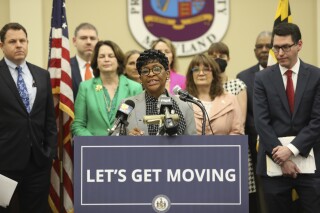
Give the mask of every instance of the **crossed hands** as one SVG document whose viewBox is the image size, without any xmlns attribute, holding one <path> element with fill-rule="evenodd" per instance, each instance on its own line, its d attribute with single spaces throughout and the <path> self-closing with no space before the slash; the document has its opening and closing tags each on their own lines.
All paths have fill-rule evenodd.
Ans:
<svg viewBox="0 0 320 213">
<path fill-rule="evenodd" d="M 140 136 L 144 135 L 144 132 L 142 131 L 138 128 L 134 128 L 130 130 L 128 135 L 133 136 Z"/>
<path fill-rule="evenodd" d="M 285 146 L 276 146 L 272 151 L 272 157 L 275 163 L 282 167 L 281 168 L 283 175 L 289 177 L 296 178 L 298 174 L 300 171 L 296 164 L 290 160 L 289 159 L 292 154 L 293 154 L 289 148 Z"/>
</svg>

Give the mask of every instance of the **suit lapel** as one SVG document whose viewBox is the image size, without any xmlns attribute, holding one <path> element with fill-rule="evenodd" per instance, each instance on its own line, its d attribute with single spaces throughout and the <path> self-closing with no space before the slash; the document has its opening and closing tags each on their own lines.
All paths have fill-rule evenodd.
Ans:
<svg viewBox="0 0 320 213">
<path fill-rule="evenodd" d="M 39 92 L 41 84 L 40 81 L 41 83 L 40 76 L 36 73 L 38 72 L 35 72 L 34 68 L 31 64 L 27 63 L 28 68 L 30 71 L 35 85 L 37 85 L 37 90 L 35 98 L 33 105 L 33 107 L 31 109 L 30 114 L 31 114 L 35 106 L 37 106 L 37 102 L 39 101 L 39 97 L 40 93 Z"/>
<path fill-rule="evenodd" d="M 104 96 L 103 86 L 100 78 L 98 77 L 93 79 L 93 84 L 92 84 L 95 97 L 96 101 L 96 102 L 98 105 L 99 111 L 104 121 L 106 122 L 107 126 L 110 126 L 109 120 L 107 116 L 106 109 L 105 97 Z"/>
<path fill-rule="evenodd" d="M 72 69 L 73 73 L 72 71 L 72 77 L 75 82 L 76 82 L 76 83 L 78 87 L 81 81 L 82 81 L 80 71 L 78 62 L 76 58 L 77 57 L 73 57 L 71 60 Z"/>
<path fill-rule="evenodd" d="M 302 60 L 299 68 L 299 72 L 297 80 L 295 95 L 294 104 L 294 110 L 293 117 L 294 117 L 296 113 L 302 98 L 304 92 L 306 87 L 308 78 L 309 76 L 309 72 L 307 71 L 303 65 L 303 64 Z"/>
<path fill-rule="evenodd" d="M 16 98 L 17 98 L 18 102 L 24 110 L 26 112 L 27 112 L 25 107 L 22 101 L 20 96 L 16 85 L 12 77 L 8 67 L 3 58 L 0 64 L 0 71 L 1 69 L 0 76 L 1 74 L 3 78 L 7 85 L 10 89 Z"/>
<path fill-rule="evenodd" d="M 280 99 L 285 108 L 290 116 L 291 116 L 291 113 L 288 102 L 287 97 L 284 86 L 283 81 L 279 67 L 279 65 L 277 64 L 273 66 L 271 76 L 270 76 L 273 83 L 274 87 L 277 91 L 277 93 L 280 97 Z"/>
</svg>

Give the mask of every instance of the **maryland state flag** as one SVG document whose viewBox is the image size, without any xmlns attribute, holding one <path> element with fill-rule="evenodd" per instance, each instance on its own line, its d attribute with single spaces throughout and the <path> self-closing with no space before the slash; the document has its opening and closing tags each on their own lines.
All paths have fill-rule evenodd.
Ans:
<svg viewBox="0 0 320 213">
<path fill-rule="evenodd" d="M 279 0 L 279 1 L 275 17 L 274 25 L 273 27 L 277 26 L 280 23 L 284 22 L 288 23 L 292 23 L 292 19 L 290 7 L 289 0 Z M 269 53 L 268 62 L 268 66 L 270 66 L 277 63 L 277 60 L 272 49 L 270 49 Z"/>
</svg>

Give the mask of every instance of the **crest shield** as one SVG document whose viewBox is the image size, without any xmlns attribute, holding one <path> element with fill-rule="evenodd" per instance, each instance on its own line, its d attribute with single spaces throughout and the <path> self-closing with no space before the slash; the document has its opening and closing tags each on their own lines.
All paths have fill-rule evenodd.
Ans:
<svg viewBox="0 0 320 213">
<path fill-rule="evenodd" d="M 173 41 L 177 49 L 177 56 L 185 56 L 192 55 L 206 51 L 212 43 L 220 41 L 226 32 L 229 22 L 229 0 L 155 0 L 128 0 L 128 20 L 130 29 L 137 42 L 145 48 L 149 48 L 151 42 L 159 37 L 165 37 Z"/>
</svg>

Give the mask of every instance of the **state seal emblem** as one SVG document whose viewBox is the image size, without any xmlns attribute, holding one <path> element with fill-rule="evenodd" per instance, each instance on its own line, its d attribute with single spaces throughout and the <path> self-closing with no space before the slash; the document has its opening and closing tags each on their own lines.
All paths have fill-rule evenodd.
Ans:
<svg viewBox="0 0 320 213">
<path fill-rule="evenodd" d="M 226 33 L 229 23 L 229 0 L 128 0 L 128 20 L 130 31 L 137 42 L 146 49 L 150 48 L 151 42 L 159 37 L 165 37 L 173 41 L 176 47 L 178 56 L 187 56 L 201 53 L 207 50 L 212 43 L 220 41 Z"/>
<path fill-rule="evenodd" d="M 157 195 L 152 201 L 152 206 L 155 212 L 161 213 L 165 213 L 166 212 L 170 209 L 171 203 L 169 198 L 165 195 Z"/>
</svg>

